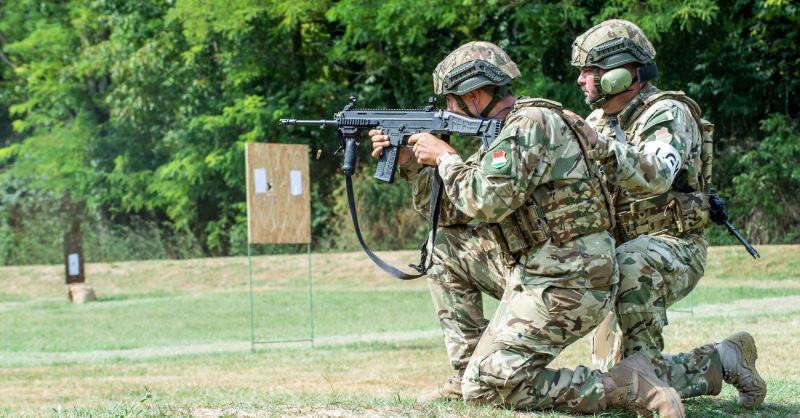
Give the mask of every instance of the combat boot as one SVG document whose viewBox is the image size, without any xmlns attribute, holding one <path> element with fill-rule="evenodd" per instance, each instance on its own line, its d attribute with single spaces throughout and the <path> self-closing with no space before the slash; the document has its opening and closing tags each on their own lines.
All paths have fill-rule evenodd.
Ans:
<svg viewBox="0 0 800 418">
<path fill-rule="evenodd" d="M 744 408 L 751 409 L 761 404 L 765 398 L 767 390 L 766 383 L 761 377 L 756 369 L 755 364 L 757 357 L 757 349 L 753 338 L 749 333 L 742 331 L 730 336 L 715 346 L 719 354 L 723 370 L 723 378 L 725 382 L 734 386 L 739 392 L 739 401 Z"/>
<path fill-rule="evenodd" d="M 462 400 L 461 381 L 464 371 L 460 371 L 449 377 L 447 381 L 443 385 L 436 389 L 422 394 L 417 398 L 417 403 L 424 404 L 440 400 Z"/>
<path fill-rule="evenodd" d="M 652 417 L 655 410 L 661 418 L 685 418 L 683 405 L 677 392 L 658 378 L 652 364 L 648 358 L 640 353 L 635 353 L 618 363 L 607 372 L 602 375 L 605 394 L 606 407 L 610 409 L 622 409 L 635 412 L 648 417 Z"/>
</svg>

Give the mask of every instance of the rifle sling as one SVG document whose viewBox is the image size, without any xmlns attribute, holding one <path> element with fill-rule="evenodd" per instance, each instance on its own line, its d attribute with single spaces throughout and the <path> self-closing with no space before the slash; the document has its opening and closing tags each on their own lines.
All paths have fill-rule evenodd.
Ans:
<svg viewBox="0 0 800 418">
<path fill-rule="evenodd" d="M 427 243 L 431 242 L 431 251 L 433 251 L 440 213 L 443 190 L 443 181 L 440 176 L 437 168 L 434 168 L 434 177 L 432 180 L 431 198 L 429 202 L 429 216 L 430 242 L 426 236 L 426 240 L 421 244 L 420 251 L 420 261 L 418 265 L 410 264 L 408 265 L 422 274 L 426 273 L 433 263 L 433 258 L 431 253 L 431 260 L 427 267 L 425 266 L 428 256 Z"/>
<path fill-rule="evenodd" d="M 427 240 L 422 244 L 420 265 L 408 265 L 420 272 L 417 274 L 409 274 L 401 271 L 385 262 L 380 258 L 368 247 L 363 238 L 360 228 L 358 220 L 351 175 L 345 175 L 347 196 L 349 209 L 355 232 L 358 240 L 363 250 L 374 263 L 384 271 L 394 277 L 401 280 L 412 280 L 424 276 L 426 271 L 431 267 L 433 261 L 425 268 L 425 261 L 427 258 Z M 442 185 L 442 181 L 437 172 L 433 181 L 433 186 L 431 196 L 429 225 L 431 225 L 431 242 L 435 241 L 436 230 L 438 226 L 438 221 L 441 205 Z"/>
</svg>

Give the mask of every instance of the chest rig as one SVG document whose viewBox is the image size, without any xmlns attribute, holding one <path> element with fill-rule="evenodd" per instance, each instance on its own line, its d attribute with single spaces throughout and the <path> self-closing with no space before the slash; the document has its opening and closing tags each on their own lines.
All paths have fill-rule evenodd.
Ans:
<svg viewBox="0 0 800 418">
<path fill-rule="evenodd" d="M 517 107 L 532 107 L 545 108 L 559 115 L 575 136 L 581 151 L 582 159 L 589 173 L 589 179 L 582 182 L 584 190 L 583 199 L 576 199 L 574 195 L 560 196 L 556 193 L 540 196 L 536 202 L 531 196 L 527 203 L 497 224 L 486 224 L 511 261 L 531 248 L 538 246 L 550 240 L 559 245 L 577 238 L 610 229 L 613 224 L 613 208 L 611 197 L 600 177 L 597 167 L 588 157 L 587 149 L 589 144 L 578 126 L 563 113 L 561 103 L 539 98 L 524 98 L 518 100 Z"/>
<path fill-rule="evenodd" d="M 632 201 L 626 200 L 621 189 L 612 190 L 616 209 L 616 226 L 613 232 L 618 244 L 629 241 L 642 234 L 655 235 L 674 235 L 679 236 L 687 233 L 700 231 L 710 224 L 709 202 L 705 192 L 711 180 L 714 124 L 700 117 L 701 111 L 699 105 L 681 91 L 661 91 L 645 97 L 642 102 L 626 120 L 628 126 L 620 126 L 615 117 L 610 119 L 609 123 L 617 136 L 625 135 L 626 140 L 634 134 L 637 124 L 633 123 L 657 102 L 669 99 L 678 101 L 686 105 L 696 122 L 702 139 L 699 167 L 682 168 L 677 174 L 669 191 L 662 194 Z"/>
</svg>

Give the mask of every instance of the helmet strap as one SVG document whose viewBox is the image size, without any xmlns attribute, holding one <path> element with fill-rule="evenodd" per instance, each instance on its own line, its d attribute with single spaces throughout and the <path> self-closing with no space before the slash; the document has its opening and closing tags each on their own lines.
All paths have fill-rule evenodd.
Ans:
<svg viewBox="0 0 800 418">
<path fill-rule="evenodd" d="M 511 93 L 511 88 L 507 85 L 502 86 L 497 86 L 494 91 L 492 99 L 487 105 L 480 113 L 479 117 L 483 119 L 490 119 L 489 114 L 496 106 L 499 102 Z M 491 116 L 495 116 L 501 112 L 499 111 Z"/>
<path fill-rule="evenodd" d="M 453 94 L 453 96 L 458 106 L 461 110 L 465 112 L 466 115 L 472 118 L 476 117 L 469 108 L 462 98 L 458 95 L 457 94 Z"/>
<path fill-rule="evenodd" d="M 610 96 L 604 93 L 596 100 L 590 103 L 590 108 L 594 110 L 601 108 L 610 98 Z M 598 67 L 594 66 L 596 67 L 592 67 L 593 73 L 593 82 L 598 93 L 603 92 L 600 82 L 600 77 Z"/>
<path fill-rule="evenodd" d="M 505 86 L 497 86 L 493 94 L 492 99 L 480 113 L 477 117 L 475 115 L 460 95 L 452 94 L 459 108 L 468 116 L 473 118 L 490 119 L 494 117 L 503 111 L 508 109 L 508 107 L 501 109 L 493 114 L 490 118 L 489 113 L 496 107 L 499 102 L 511 93 L 511 87 L 507 85 Z M 472 103 L 475 109 L 478 109 L 478 104 L 473 98 Z"/>
</svg>

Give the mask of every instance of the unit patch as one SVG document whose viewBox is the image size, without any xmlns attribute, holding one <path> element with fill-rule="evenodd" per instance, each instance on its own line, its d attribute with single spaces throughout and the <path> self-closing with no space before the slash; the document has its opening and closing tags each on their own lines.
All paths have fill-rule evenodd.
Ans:
<svg viewBox="0 0 800 418">
<path fill-rule="evenodd" d="M 498 142 L 493 143 L 494 147 L 483 156 L 481 165 L 484 174 L 490 177 L 510 177 L 514 168 L 514 164 L 510 140 L 506 139 L 502 139 Z"/>
<path fill-rule="evenodd" d="M 498 169 L 503 167 L 509 162 L 506 158 L 506 154 L 504 150 L 492 151 L 492 159 L 491 163 L 492 167 Z"/>
</svg>

